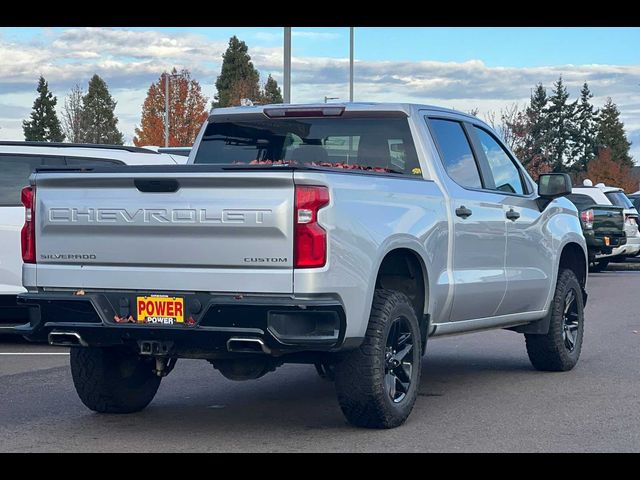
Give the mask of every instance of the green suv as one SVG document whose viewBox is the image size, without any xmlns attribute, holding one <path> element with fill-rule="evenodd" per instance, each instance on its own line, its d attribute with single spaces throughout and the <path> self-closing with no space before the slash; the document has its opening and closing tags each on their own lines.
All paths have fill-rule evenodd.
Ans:
<svg viewBox="0 0 640 480">
<path fill-rule="evenodd" d="M 578 208 L 584 236 L 587 244 L 589 257 L 589 263 L 591 271 L 602 271 L 608 266 L 609 260 L 607 256 L 611 256 L 613 248 L 626 244 L 626 237 L 624 229 L 624 212 L 622 207 L 611 205 L 596 205 L 590 196 L 582 194 L 572 193 L 566 197 Z"/>
</svg>

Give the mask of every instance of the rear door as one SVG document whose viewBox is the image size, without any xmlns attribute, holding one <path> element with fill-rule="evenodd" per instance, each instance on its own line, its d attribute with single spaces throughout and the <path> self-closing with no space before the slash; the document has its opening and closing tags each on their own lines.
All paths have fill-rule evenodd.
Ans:
<svg viewBox="0 0 640 480">
<path fill-rule="evenodd" d="M 191 290 L 225 292 L 256 292 L 291 293 L 293 269 L 293 187 L 292 172 L 215 172 L 171 166 L 155 168 L 166 173 L 133 173 L 136 167 L 117 167 L 82 173 L 37 173 L 37 225 L 36 236 L 38 284 L 90 288 L 128 288 L 132 286 L 152 290 Z"/>
<path fill-rule="evenodd" d="M 488 178 L 482 170 L 469 141 L 469 125 L 453 119 L 432 117 L 428 121 L 439 151 L 445 173 L 442 177 L 452 200 L 450 206 L 454 232 L 453 263 L 454 292 L 450 320 L 459 321 L 489 317 L 494 315 L 506 291 L 505 257 L 506 239 L 506 228 L 504 212 L 500 201 L 502 196 L 486 190 Z"/>
</svg>

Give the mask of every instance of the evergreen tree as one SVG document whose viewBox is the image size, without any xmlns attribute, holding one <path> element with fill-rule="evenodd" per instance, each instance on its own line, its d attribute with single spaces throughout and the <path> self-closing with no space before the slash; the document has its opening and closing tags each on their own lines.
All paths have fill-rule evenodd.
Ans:
<svg viewBox="0 0 640 480">
<path fill-rule="evenodd" d="M 43 76 L 40 76 L 37 89 L 39 95 L 34 102 L 32 111 L 30 116 L 31 120 L 23 120 L 23 130 L 26 141 L 38 141 L 61 142 L 66 138 L 62 132 L 60 123 L 55 110 L 57 99 L 49 90 L 48 85 Z"/>
<path fill-rule="evenodd" d="M 624 165 L 632 167 L 634 164 L 629 152 L 631 144 L 627 138 L 624 129 L 624 125 L 620 120 L 620 113 L 616 104 L 612 102 L 610 97 L 600 111 L 598 118 L 598 130 L 596 140 L 598 147 L 605 147 L 610 150 L 612 160 L 620 163 Z"/>
<path fill-rule="evenodd" d="M 283 103 L 283 99 L 281 90 L 276 81 L 271 75 L 269 75 L 266 82 L 264 89 L 263 99 L 264 103 L 270 104 Z"/>
<path fill-rule="evenodd" d="M 87 94 L 82 98 L 82 116 L 80 134 L 80 138 L 83 143 L 122 145 L 124 142 L 123 135 L 117 128 L 118 120 L 114 113 L 117 102 L 114 101 L 109 92 L 107 85 L 103 79 L 95 73 L 89 82 Z"/>
<path fill-rule="evenodd" d="M 514 149 L 514 153 L 523 163 L 523 164 L 531 173 L 533 169 L 537 171 L 549 163 L 548 140 L 549 127 L 546 112 L 548 101 L 546 90 L 542 84 L 537 84 L 530 98 L 530 103 L 525 110 L 521 136 L 522 135 L 524 138 L 519 148 Z"/>
<path fill-rule="evenodd" d="M 572 142 L 573 143 L 571 155 L 574 160 L 574 169 L 580 171 L 586 171 L 590 161 L 596 157 L 596 137 L 598 128 L 597 121 L 597 112 L 589 100 L 594 96 L 590 91 L 587 83 L 585 82 L 581 90 L 581 95 L 578 103 L 576 107 L 575 126 Z"/>
<path fill-rule="evenodd" d="M 549 99 L 549 105 L 546 110 L 549 132 L 548 136 L 550 152 L 550 161 L 555 172 L 564 172 L 573 162 L 570 156 L 572 148 L 572 137 L 575 130 L 574 122 L 576 103 L 568 103 L 569 94 L 560 77 L 554 84 L 553 94 Z"/>
<path fill-rule="evenodd" d="M 248 53 L 248 48 L 244 41 L 240 41 L 235 35 L 229 39 L 229 45 L 226 51 L 223 55 L 223 60 L 220 74 L 215 83 L 217 94 L 212 104 L 213 108 L 231 106 L 238 103 L 236 97 L 241 96 L 257 102 L 260 98 L 259 73 L 255 68 Z"/>
</svg>

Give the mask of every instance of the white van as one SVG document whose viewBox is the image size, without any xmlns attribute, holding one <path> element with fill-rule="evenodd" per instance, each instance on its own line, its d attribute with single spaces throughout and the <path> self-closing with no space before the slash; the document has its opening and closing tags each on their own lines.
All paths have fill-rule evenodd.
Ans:
<svg viewBox="0 0 640 480">
<path fill-rule="evenodd" d="M 185 157 L 175 157 L 169 154 L 155 152 L 148 149 L 130 146 L 97 145 L 62 143 L 11 141 L 0 141 L 0 332 L 7 330 L 14 325 L 27 322 L 25 310 L 16 306 L 15 295 L 25 291 L 22 286 L 22 264 L 20 246 L 20 234 L 24 221 L 24 209 L 20 198 L 21 188 L 28 184 L 28 179 L 34 168 L 43 166 L 60 167 L 70 166 L 85 167 L 112 165 L 139 165 L 160 164 L 171 165 L 185 162 Z"/>
</svg>

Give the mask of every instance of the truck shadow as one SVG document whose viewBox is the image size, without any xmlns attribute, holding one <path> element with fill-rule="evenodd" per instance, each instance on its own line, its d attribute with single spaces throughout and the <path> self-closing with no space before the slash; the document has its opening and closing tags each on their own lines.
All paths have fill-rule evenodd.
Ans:
<svg viewBox="0 0 640 480">
<path fill-rule="evenodd" d="M 272 434 L 301 433 L 307 431 L 353 431 L 357 436 L 368 431 L 353 428 L 344 420 L 337 401 L 333 384 L 318 377 L 313 367 L 306 365 L 291 365 L 257 380 L 246 382 L 233 382 L 225 379 L 216 372 L 210 377 L 189 369 L 185 378 L 184 372 L 177 371 L 164 380 L 157 397 L 147 409 L 137 414 L 124 416 L 90 414 L 83 418 L 85 426 L 102 427 L 117 426 L 119 435 L 127 436 L 129 430 L 135 437 L 141 429 L 153 438 L 154 433 L 169 432 L 187 432 L 191 438 L 206 437 L 208 445 L 212 447 L 217 434 L 247 435 L 264 442 Z M 423 360 L 423 376 L 420 383 L 419 395 L 411 420 L 420 422 L 420 417 L 427 417 L 430 422 L 437 422 L 438 409 L 454 397 L 474 398 L 479 388 L 484 393 L 504 389 L 514 382 L 537 374 L 524 358 L 522 362 L 509 358 L 480 358 L 470 355 L 458 356 L 434 355 Z"/>
</svg>

